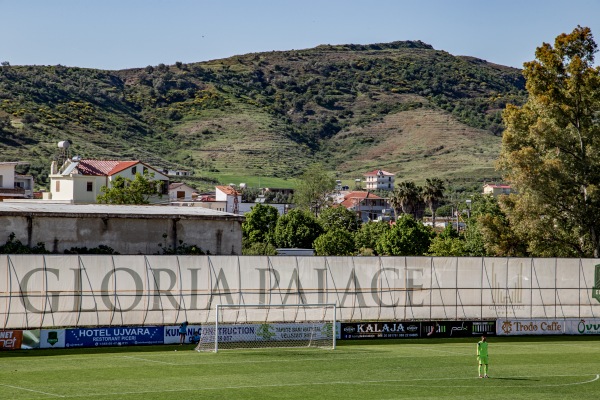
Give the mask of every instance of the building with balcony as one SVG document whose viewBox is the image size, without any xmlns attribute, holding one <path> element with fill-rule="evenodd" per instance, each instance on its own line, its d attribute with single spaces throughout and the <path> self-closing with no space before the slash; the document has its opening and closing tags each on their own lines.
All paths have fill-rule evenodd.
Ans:
<svg viewBox="0 0 600 400">
<path fill-rule="evenodd" d="M 340 205 L 356 213 L 358 218 L 363 222 L 379 220 L 387 216 L 390 208 L 388 201 L 367 191 L 353 191 L 344 195 L 343 200 Z"/>
<path fill-rule="evenodd" d="M 18 165 L 22 165 L 29 164 L 26 162 L 0 162 L 0 201 L 7 199 L 29 199 L 33 198 L 34 181 L 32 175 L 23 175 L 15 173 L 15 167 Z"/>
<path fill-rule="evenodd" d="M 394 180 L 395 174 L 379 169 L 364 174 L 364 180 L 366 184 L 366 188 L 368 191 L 379 190 L 394 191 Z"/>
</svg>

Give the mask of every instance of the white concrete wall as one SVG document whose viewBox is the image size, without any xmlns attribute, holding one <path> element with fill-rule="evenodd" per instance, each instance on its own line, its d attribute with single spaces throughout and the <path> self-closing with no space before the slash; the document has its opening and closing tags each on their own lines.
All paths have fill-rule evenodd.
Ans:
<svg viewBox="0 0 600 400">
<path fill-rule="evenodd" d="M 62 200 L 73 201 L 74 197 L 74 185 L 73 180 L 69 177 L 64 177 L 59 175 L 51 176 L 50 192 L 52 200 Z M 60 187 L 57 192 L 57 182 L 60 182 Z"/>
<path fill-rule="evenodd" d="M 96 203 L 96 199 L 99 194 L 101 194 L 101 187 L 106 185 L 106 177 L 102 176 L 73 175 L 74 194 L 73 197 L 75 203 Z M 92 191 L 87 191 L 87 186 L 88 182 L 92 182 Z"/>
<path fill-rule="evenodd" d="M 175 189 L 169 191 L 169 199 L 173 201 L 178 201 L 176 200 L 185 201 L 191 201 L 192 199 L 192 194 L 198 191 L 186 185 L 183 185 Z M 177 192 L 184 192 L 184 198 L 178 198 L 177 196 Z"/>
<path fill-rule="evenodd" d="M 14 181 L 15 169 L 15 165 L 11 164 L 7 165 L 0 165 L 0 176 L 2 176 L 0 188 L 10 189 L 14 189 Z"/>
<path fill-rule="evenodd" d="M 176 247 L 180 240 L 189 245 L 197 245 L 204 251 L 214 255 L 241 255 L 241 245 L 242 239 L 241 222 L 236 219 L 226 218 L 202 218 L 163 216 L 150 218 L 130 216 L 118 216 L 102 217 L 89 215 L 73 216 L 20 216 L 0 215 L 0 243 L 4 243 L 11 233 L 15 233 L 17 240 L 34 247 L 39 241 L 44 243 L 47 250 L 52 252 L 61 253 L 73 247 L 83 247 L 94 248 L 105 244 L 121 254 L 155 254 L 162 253 L 162 248 L 158 245 Z"/>
</svg>

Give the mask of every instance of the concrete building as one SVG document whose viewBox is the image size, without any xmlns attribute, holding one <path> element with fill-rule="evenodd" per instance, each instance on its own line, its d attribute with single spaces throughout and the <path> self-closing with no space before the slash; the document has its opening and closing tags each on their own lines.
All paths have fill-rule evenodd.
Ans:
<svg viewBox="0 0 600 400">
<path fill-rule="evenodd" d="M 166 170 L 164 168 L 162 172 L 169 176 L 178 176 L 176 177 L 183 176 L 190 176 L 193 174 L 189 171 L 183 170 Z"/>
<path fill-rule="evenodd" d="M 483 194 L 490 195 L 494 196 L 492 197 L 497 197 L 501 195 L 507 195 L 514 192 L 511 187 L 512 186 L 507 185 L 485 184 L 483 187 Z"/>
<path fill-rule="evenodd" d="M 381 219 L 389 215 L 388 212 L 390 208 L 387 200 L 371 193 L 367 191 L 352 191 L 345 194 L 343 200 L 340 205 L 356 213 L 359 219 L 364 222 L 372 221 Z"/>
<path fill-rule="evenodd" d="M 34 181 L 32 175 L 20 175 L 15 172 L 15 166 L 20 165 L 29 164 L 25 162 L 0 162 L 0 202 L 4 199 L 29 199 L 33 198 Z"/>
<path fill-rule="evenodd" d="M 242 201 L 241 191 L 240 193 L 234 188 L 230 186 L 216 186 L 216 191 L 215 198 L 216 202 L 225 202 L 225 212 L 231 212 L 229 213 L 239 214 L 239 205 Z"/>
<path fill-rule="evenodd" d="M 59 168 L 56 162 L 52 162 L 50 176 L 50 191 L 44 199 L 75 204 L 95 204 L 97 196 L 101 194 L 101 188 L 105 186 L 109 187 L 112 181 L 118 176 L 134 180 L 137 173 L 142 174 L 146 172 L 153 174 L 152 180 L 162 180 L 162 195 L 168 195 L 169 178 L 162 173 L 138 160 L 130 161 L 81 159 L 75 158 L 69 159 Z M 151 199 L 151 202 L 167 201 L 159 198 Z"/>
<path fill-rule="evenodd" d="M 394 180 L 395 174 L 382 170 L 374 170 L 364 174 L 364 180 L 366 184 L 366 189 L 370 191 L 375 190 L 383 190 L 394 191 Z"/>
<path fill-rule="evenodd" d="M 243 216 L 195 207 L 102 205 L 98 204 L 78 205 L 49 203 L 41 201 L 37 203 L 29 203 L 4 201 L 0 203 L 0 243 L 4 243 L 13 232 L 16 239 L 32 247 L 42 241 L 48 251 L 61 253 L 74 247 L 96 248 L 101 245 L 110 247 L 120 254 L 161 254 L 164 247 L 176 248 L 180 243 L 199 246 L 203 251 L 215 255 L 241 255 L 242 237 L 241 225 L 244 220 Z"/>
<path fill-rule="evenodd" d="M 182 182 L 176 182 L 169 185 L 169 198 L 171 202 L 176 201 L 195 201 L 199 195 L 198 191 L 194 188 Z"/>
</svg>

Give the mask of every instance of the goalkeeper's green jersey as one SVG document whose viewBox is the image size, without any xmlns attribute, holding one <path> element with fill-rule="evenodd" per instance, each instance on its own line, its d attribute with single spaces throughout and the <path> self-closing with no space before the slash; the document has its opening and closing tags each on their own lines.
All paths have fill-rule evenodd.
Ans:
<svg viewBox="0 0 600 400">
<path fill-rule="evenodd" d="M 483 341 L 479 341 L 477 344 L 477 356 L 487 357 L 488 355 L 488 342 Z"/>
</svg>

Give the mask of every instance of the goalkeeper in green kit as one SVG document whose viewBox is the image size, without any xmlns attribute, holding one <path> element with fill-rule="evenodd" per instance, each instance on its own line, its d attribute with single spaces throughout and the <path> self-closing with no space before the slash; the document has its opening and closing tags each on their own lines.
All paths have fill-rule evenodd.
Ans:
<svg viewBox="0 0 600 400">
<path fill-rule="evenodd" d="M 478 368 L 479 374 L 479 378 L 489 378 L 488 373 L 488 343 L 485 336 L 482 336 L 481 340 L 477 344 L 477 359 L 479 364 Z"/>
</svg>

